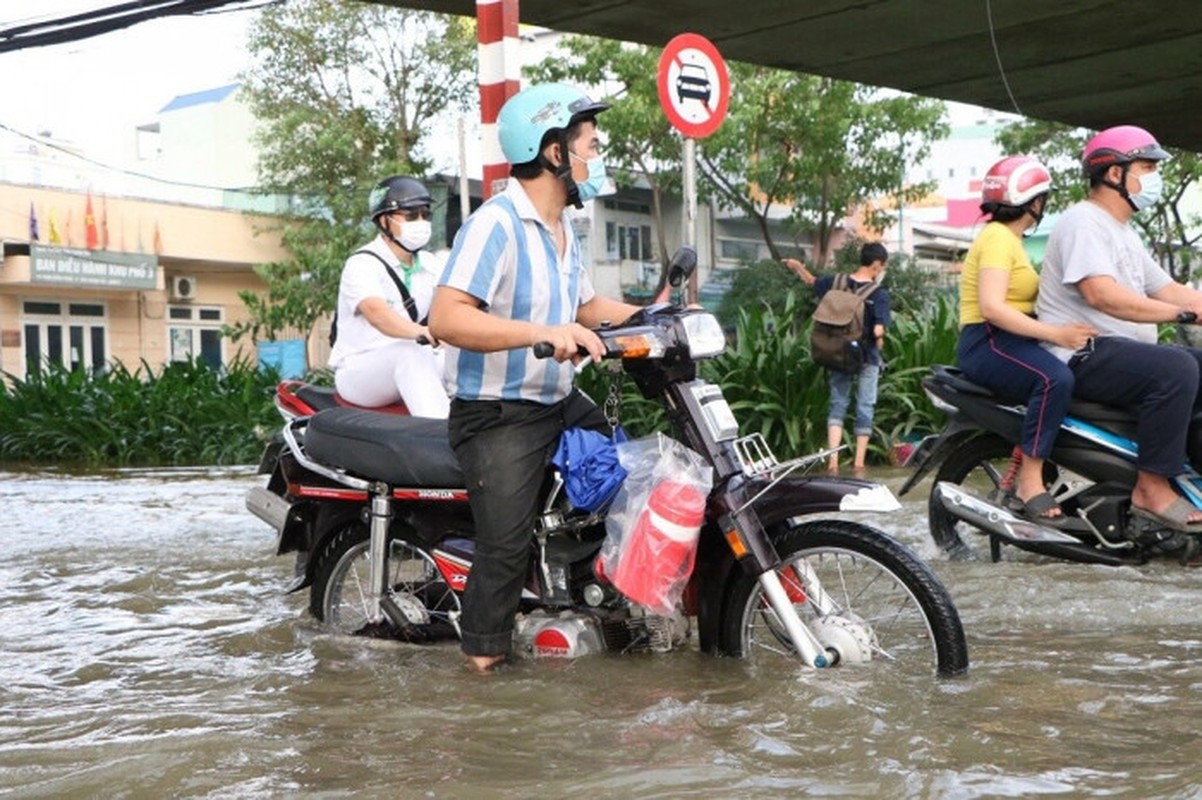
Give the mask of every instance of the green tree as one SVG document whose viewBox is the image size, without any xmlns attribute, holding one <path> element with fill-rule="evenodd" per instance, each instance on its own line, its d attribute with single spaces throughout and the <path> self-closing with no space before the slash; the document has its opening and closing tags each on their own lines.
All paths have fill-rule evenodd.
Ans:
<svg viewBox="0 0 1202 800">
<path fill-rule="evenodd" d="M 1202 235 L 1202 216 L 1186 211 L 1182 202 L 1188 191 L 1202 179 L 1202 161 L 1198 154 L 1167 148 L 1172 156 L 1160 169 L 1165 184 L 1162 200 L 1150 209 L 1134 216 L 1132 221 L 1141 231 L 1156 257 L 1176 281 L 1188 282 L 1197 276 L 1197 244 Z M 1024 120 L 1005 126 L 995 139 L 1005 152 L 1013 154 L 1023 153 L 1036 156 L 1052 170 L 1055 189 L 1051 197 L 1050 211 L 1060 211 L 1087 196 L 1088 184 L 1081 172 L 1080 159 L 1085 145 L 1094 132 L 1039 120 Z"/>
<path fill-rule="evenodd" d="M 829 261 L 831 240 L 840 221 L 853 209 L 873 197 L 893 196 L 909 204 L 928 194 L 932 187 L 928 184 L 902 185 L 905 164 L 926 157 L 932 142 L 948 133 L 943 102 L 905 95 L 885 95 L 870 86 L 746 64 L 731 63 L 732 97 L 728 119 L 717 132 L 700 143 L 699 165 L 720 204 L 741 210 L 757 223 L 774 260 L 781 256 L 769 226 L 769 211 L 777 205 L 791 206 L 795 234 L 811 238 L 816 247 L 815 264 L 822 265 Z M 868 226 L 882 229 L 888 218 L 880 211 L 869 211 Z"/>
<path fill-rule="evenodd" d="M 294 198 L 293 214 L 281 218 L 278 231 L 293 260 L 262 265 L 255 270 L 269 287 L 265 296 L 241 292 L 252 322 L 229 331 L 235 338 L 245 333 L 270 338 L 286 327 L 309 330 L 317 318 L 333 309 L 341 267 L 348 253 L 369 234 L 364 224 L 369 189 L 385 175 L 400 173 L 423 175 L 430 165 L 422 144 L 437 133 L 431 126 L 446 110 L 467 109 L 475 93 L 475 31 L 470 19 L 364 3 L 349 4 L 334 0 L 297 0 L 265 9 L 251 28 L 249 47 L 254 63 L 242 76 L 244 95 L 260 125 L 258 134 L 260 191 Z"/>
</svg>

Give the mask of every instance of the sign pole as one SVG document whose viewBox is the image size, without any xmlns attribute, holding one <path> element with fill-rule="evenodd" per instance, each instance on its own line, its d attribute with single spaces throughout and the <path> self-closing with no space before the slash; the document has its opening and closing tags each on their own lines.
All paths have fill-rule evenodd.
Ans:
<svg viewBox="0 0 1202 800">
<path fill-rule="evenodd" d="M 683 162 L 682 177 L 683 209 L 682 219 L 683 225 L 682 237 L 684 244 L 697 248 L 697 207 L 696 184 L 696 140 L 691 137 L 684 137 L 683 141 L 682 164 Z M 697 275 L 695 270 L 689 279 L 685 295 L 685 303 L 695 303 L 697 299 Z"/>
</svg>

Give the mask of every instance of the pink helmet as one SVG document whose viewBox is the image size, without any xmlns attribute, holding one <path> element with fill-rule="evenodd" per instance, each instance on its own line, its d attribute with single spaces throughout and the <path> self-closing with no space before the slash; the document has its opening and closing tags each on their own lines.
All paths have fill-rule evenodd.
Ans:
<svg viewBox="0 0 1202 800">
<path fill-rule="evenodd" d="M 1098 171 L 1113 165 L 1123 165 L 1138 160 L 1148 160 L 1157 161 L 1169 158 L 1169 154 L 1163 149 L 1149 132 L 1140 127 L 1129 125 L 1120 125 L 1103 130 L 1092 138 L 1085 146 L 1082 156 L 1082 165 L 1086 175 L 1091 175 Z"/>
<path fill-rule="evenodd" d="M 997 162 L 988 170 L 982 182 L 982 203 L 1019 207 L 1042 194 L 1049 192 L 1053 186 L 1050 172 L 1038 159 L 1028 156 L 1012 156 Z"/>
</svg>

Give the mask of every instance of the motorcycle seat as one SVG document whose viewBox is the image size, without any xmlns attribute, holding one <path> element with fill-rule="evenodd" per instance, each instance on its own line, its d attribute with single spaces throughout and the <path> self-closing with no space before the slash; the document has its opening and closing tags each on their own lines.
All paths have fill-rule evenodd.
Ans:
<svg viewBox="0 0 1202 800">
<path fill-rule="evenodd" d="M 1068 413 L 1073 416 L 1105 427 L 1135 425 L 1136 419 L 1133 413 L 1125 409 L 1073 397 L 1068 408 Z M 1004 397 L 983 386 L 975 383 L 965 377 L 959 368 L 948 365 L 933 365 L 931 369 L 934 379 L 959 391 L 986 397 L 993 397 L 1000 403 L 1022 403 L 1026 398 Z"/>
<path fill-rule="evenodd" d="M 324 464 L 341 468 L 360 477 L 382 481 L 395 487 L 464 488 L 464 477 L 449 443 L 446 420 L 396 415 L 355 408 L 336 407 L 317 412 L 309 421 L 304 438 L 305 450 L 308 456 Z"/>
</svg>

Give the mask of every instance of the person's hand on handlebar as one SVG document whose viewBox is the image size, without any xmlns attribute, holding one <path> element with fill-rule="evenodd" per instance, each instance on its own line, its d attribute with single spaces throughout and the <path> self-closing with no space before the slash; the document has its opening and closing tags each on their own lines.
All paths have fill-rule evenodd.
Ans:
<svg viewBox="0 0 1202 800">
<path fill-rule="evenodd" d="M 541 326 L 536 334 L 534 343 L 545 342 L 551 345 L 554 349 L 553 357 L 557 362 L 570 361 L 574 364 L 579 363 L 583 357 L 580 353 L 582 347 L 593 360 L 598 362 L 604 357 L 604 348 L 599 337 L 592 331 L 578 323 L 569 323 L 556 326 Z"/>
</svg>

